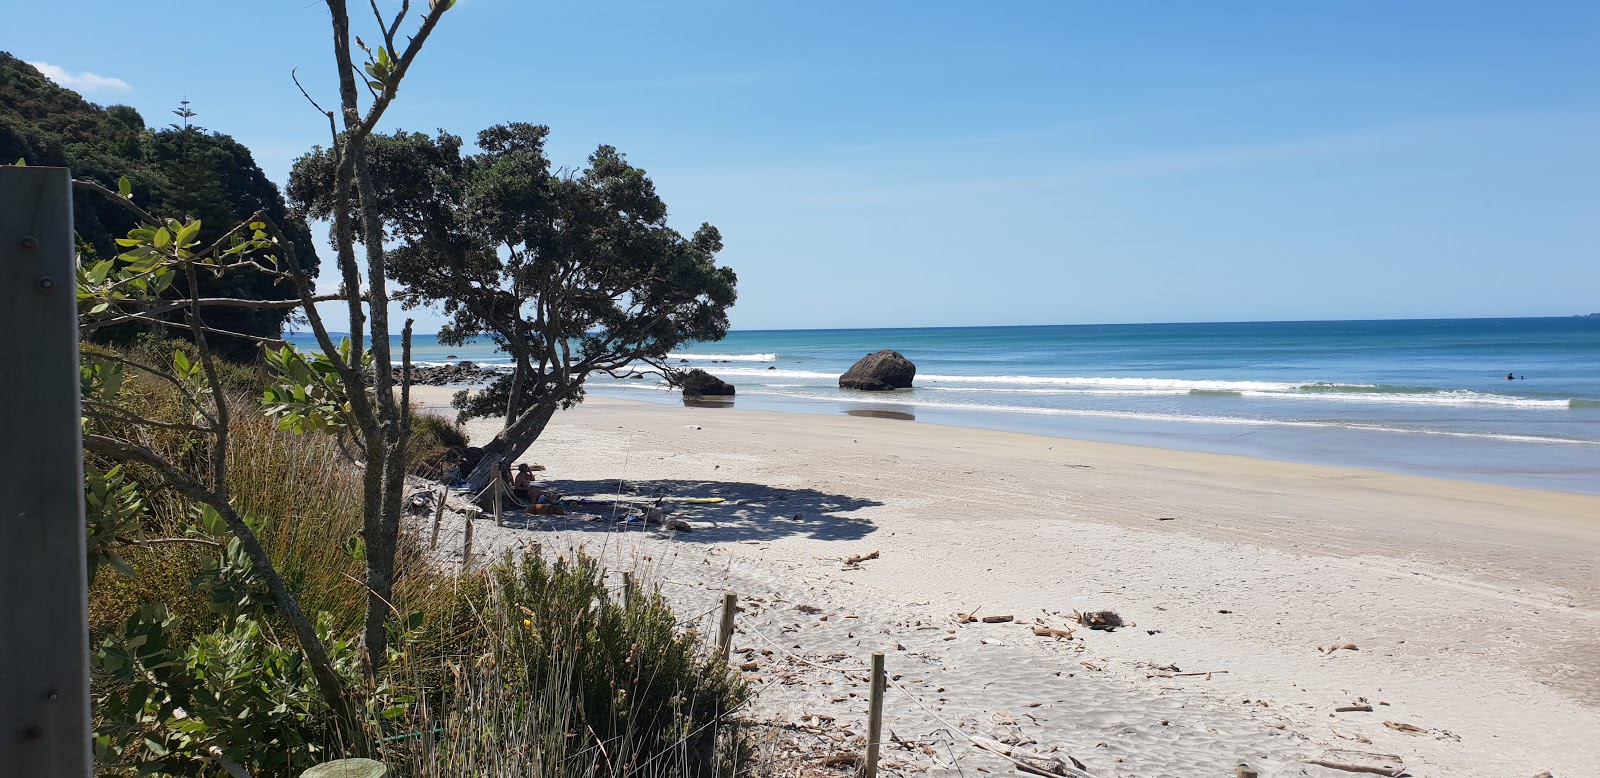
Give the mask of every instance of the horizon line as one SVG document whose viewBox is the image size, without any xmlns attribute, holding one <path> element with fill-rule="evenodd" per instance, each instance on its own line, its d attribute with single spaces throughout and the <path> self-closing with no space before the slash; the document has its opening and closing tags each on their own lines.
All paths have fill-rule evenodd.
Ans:
<svg viewBox="0 0 1600 778">
<path fill-rule="evenodd" d="M 1506 321 L 1540 319 L 1600 318 L 1600 312 L 1585 314 L 1531 316 L 1484 316 L 1344 319 L 1340 318 L 1268 320 L 1210 320 L 1131 322 L 1026 324 L 934 325 L 920 326 L 870 327 L 795 327 L 730 329 L 728 333 L 801 332 L 884 331 L 943 329 L 1003 329 L 1065 327 L 1166 326 L 1192 324 L 1287 324 L 1455 321 Z M 282 335 L 311 335 L 313 331 L 285 330 Z M 328 330 L 329 335 L 350 335 L 349 331 Z M 414 336 L 437 336 L 438 332 L 428 333 L 414 333 Z M 399 338 L 398 334 L 391 334 L 391 338 Z"/>
</svg>

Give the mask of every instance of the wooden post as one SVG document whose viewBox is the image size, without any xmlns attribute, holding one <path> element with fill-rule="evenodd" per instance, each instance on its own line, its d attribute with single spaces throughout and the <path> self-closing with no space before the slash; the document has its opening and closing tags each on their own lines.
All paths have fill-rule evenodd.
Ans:
<svg viewBox="0 0 1600 778">
<path fill-rule="evenodd" d="M 493 485 L 493 506 L 495 522 L 497 527 L 503 527 L 502 500 L 502 492 L 503 486 L 499 475 L 497 471 Z"/>
<path fill-rule="evenodd" d="M 447 498 L 449 493 L 448 487 L 441 487 L 437 500 L 435 522 L 434 520 L 430 542 L 430 549 L 436 549 Z"/>
<path fill-rule="evenodd" d="M 882 732 L 883 695 L 886 690 L 886 680 L 884 668 L 884 653 L 876 652 L 871 655 L 871 676 L 867 750 L 863 772 L 864 778 L 876 778 Z"/>
<path fill-rule="evenodd" d="M 0 363 L 11 366 L 11 377 L 0 382 L 0 537 L 0 757 L 0 776 L 38 776 L 86 778 L 92 774 L 88 673 L 86 541 L 71 176 L 66 168 L 0 166 Z"/>
<path fill-rule="evenodd" d="M 1258 778 L 1259 772 L 1246 764 L 1242 763 L 1236 767 L 1236 774 L 1237 778 Z"/>
<path fill-rule="evenodd" d="M 631 602 L 634 596 L 635 588 L 634 578 L 631 572 L 624 571 L 622 574 L 624 586 L 623 594 L 625 603 Z"/>
<path fill-rule="evenodd" d="M 718 651 L 720 658 L 726 661 L 730 655 L 735 613 L 737 609 L 737 594 L 732 592 L 726 592 L 723 598 L 723 606 L 717 644 Z"/>
<path fill-rule="evenodd" d="M 473 536 L 473 523 L 472 513 L 468 513 L 463 515 L 465 524 L 462 569 L 463 573 L 470 573 L 472 568 Z"/>
</svg>

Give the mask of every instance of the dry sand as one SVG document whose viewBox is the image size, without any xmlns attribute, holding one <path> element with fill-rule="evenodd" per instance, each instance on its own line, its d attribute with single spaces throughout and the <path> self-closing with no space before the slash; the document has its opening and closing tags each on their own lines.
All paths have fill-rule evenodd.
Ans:
<svg viewBox="0 0 1600 778">
<path fill-rule="evenodd" d="M 867 686 L 859 672 L 874 650 L 887 653 L 886 733 L 911 745 L 887 744 L 885 762 L 897 771 L 971 775 L 977 770 L 1011 773 L 1008 763 L 969 746 L 968 734 L 1016 742 L 1033 751 L 1073 755 L 1096 776 L 1223 776 L 1245 761 L 1265 775 L 1351 775 L 1304 763 L 1331 748 L 1397 754 L 1417 776 L 1600 776 L 1600 497 L 869 418 L 816 416 L 593 399 L 559 415 L 529 454 L 568 495 L 635 493 L 725 497 L 716 505 L 665 504 L 692 532 L 665 533 L 581 517 L 516 517 L 504 530 L 479 521 L 476 547 L 488 554 L 534 540 L 548 549 L 584 545 L 617 569 L 640 563 L 687 617 L 714 609 L 723 590 L 737 591 L 744 606 L 734 644 L 759 694 L 754 716 L 803 725 L 781 735 L 809 743 L 863 739 Z M 1115 609 L 1130 625 L 1110 633 L 1076 627 L 1070 616 L 1090 609 Z M 957 625 L 953 612 L 1014 616 L 1013 623 Z M 1035 622 L 1076 631 L 1070 641 L 1034 636 Z M 421 388 L 417 400 L 443 406 L 447 391 Z M 459 522 L 453 522 L 440 545 L 459 551 Z M 880 557 L 849 568 L 839 559 L 874 551 Z M 484 440 L 495 430 L 486 423 L 470 430 Z M 1384 722 L 1410 724 L 1421 732 L 1391 730 Z M 1334 710 L 1365 702 L 1372 712 Z"/>
</svg>

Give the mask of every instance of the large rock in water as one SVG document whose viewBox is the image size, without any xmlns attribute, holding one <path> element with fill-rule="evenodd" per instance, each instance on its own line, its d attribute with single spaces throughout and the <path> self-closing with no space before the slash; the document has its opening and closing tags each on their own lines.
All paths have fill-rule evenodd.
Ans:
<svg viewBox="0 0 1600 778">
<path fill-rule="evenodd" d="M 882 350 L 863 357 L 839 378 L 839 387 L 844 388 L 871 391 L 880 391 L 911 387 L 916 371 L 915 365 L 899 353 L 891 350 Z"/>
<path fill-rule="evenodd" d="M 685 396 L 732 396 L 736 393 L 734 386 L 700 369 L 693 369 L 679 375 L 678 382 Z"/>
</svg>

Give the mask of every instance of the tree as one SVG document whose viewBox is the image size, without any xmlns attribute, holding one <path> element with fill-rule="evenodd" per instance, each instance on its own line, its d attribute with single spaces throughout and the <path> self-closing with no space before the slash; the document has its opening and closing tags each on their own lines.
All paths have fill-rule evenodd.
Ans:
<svg viewBox="0 0 1600 778">
<path fill-rule="evenodd" d="M 581 171 L 553 170 L 544 150 L 548 127 L 514 123 L 487 128 L 477 136 L 478 154 L 460 157 L 460 138 L 401 133 L 371 139 L 376 203 L 362 202 L 363 212 L 382 214 L 382 224 L 369 230 L 396 244 L 386 255 L 393 278 L 405 286 L 397 296 L 409 306 L 439 305 L 450 318 L 438 337 L 447 346 L 486 336 L 512 358 L 512 370 L 477 396 L 458 396 L 456 406 L 464 417 L 501 416 L 504 428 L 488 443 L 468 480 L 480 487 L 534 443 L 556 411 L 582 401 L 587 377 L 642 362 L 660 365 L 670 350 L 688 341 L 716 341 L 727 334 L 727 310 L 735 301 L 736 275 L 713 261 L 723 246 L 719 232 L 705 223 L 689 238 L 667 226 L 667 208 L 647 175 L 611 146 L 599 146 Z M 297 162 L 288 187 L 292 203 L 314 217 L 338 213 L 329 176 L 329 152 L 318 149 Z"/>
<path fill-rule="evenodd" d="M 363 458 L 363 538 L 365 545 L 367 604 L 362 647 L 368 674 L 373 677 L 385 661 L 411 419 L 407 395 L 411 322 L 402 329 L 403 373 L 396 398 L 389 322 L 388 261 L 381 239 L 381 214 L 369 205 L 378 201 L 367 145 L 412 64 L 453 0 L 431 0 L 402 50 L 395 41 L 411 10 L 410 0 L 404 0 L 391 19 L 385 19 L 376 2 L 372 6 L 380 37 L 373 47 L 352 36 L 346 0 L 327 0 L 332 26 L 335 64 L 339 79 L 338 111 L 325 110 L 307 94 L 307 99 L 326 117 L 332 135 L 330 195 L 332 238 L 350 330 L 350 345 L 335 344 L 316 306 L 312 269 L 299 261 L 284 235 L 273 236 L 284 248 L 288 275 L 323 356 L 319 363 L 328 370 L 315 379 L 337 388 L 340 402 L 334 411 Z M 278 408 L 293 424 L 295 416 L 317 415 L 326 410 L 291 402 Z M 356 245 L 364 235 L 365 278 L 356 255 Z M 368 55 L 358 70 L 352 53 L 352 42 Z M 364 87 L 369 97 L 364 107 L 359 92 Z M 365 382 L 369 373 L 373 380 L 370 392 Z M 370 335 L 370 354 L 362 343 Z M 286 395 L 298 396 L 295 386 Z"/>
<path fill-rule="evenodd" d="M 0 52 L 0 164 L 23 160 L 29 164 L 71 167 L 75 178 L 113 189 L 119 180 L 127 177 L 140 204 L 156 213 L 197 219 L 205 226 L 199 240 L 212 243 L 227 228 L 260 212 L 280 226 L 309 272 L 315 276 L 319 262 L 305 220 L 290 217 L 280 192 L 255 163 L 249 150 L 229 136 L 192 126 L 150 130 L 138 112 L 127 105 L 102 108 L 49 81 L 31 65 Z M 293 307 L 279 307 L 214 309 L 208 321 L 213 328 L 245 336 L 214 335 L 211 346 L 221 355 L 239 362 L 259 356 L 258 338 L 276 339 Z M 75 197 L 75 225 L 83 252 L 102 259 L 121 253 L 114 241 L 139 226 L 131 212 L 99 197 Z M 199 297 L 281 300 L 293 298 L 287 283 L 247 268 L 216 276 L 201 275 Z M 125 340 L 154 326 L 137 323 L 98 331 L 100 340 Z"/>
</svg>

